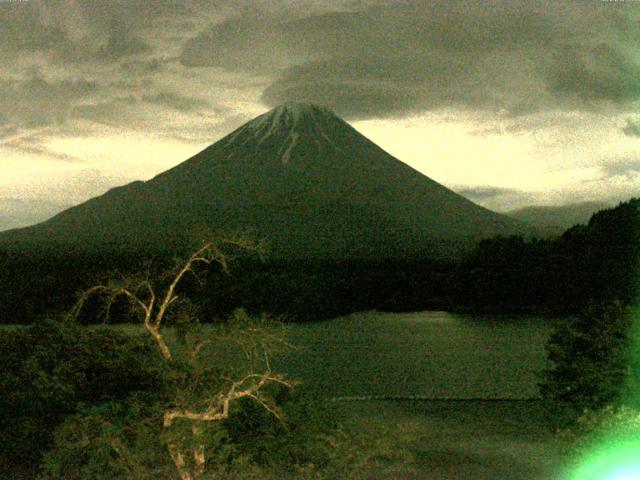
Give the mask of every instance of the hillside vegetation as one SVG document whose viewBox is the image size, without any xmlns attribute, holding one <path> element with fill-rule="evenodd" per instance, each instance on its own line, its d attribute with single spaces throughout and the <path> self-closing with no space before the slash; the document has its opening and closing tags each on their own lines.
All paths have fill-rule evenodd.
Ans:
<svg viewBox="0 0 640 480">
<path fill-rule="evenodd" d="M 593 215 L 587 225 L 573 227 L 557 238 L 544 240 L 528 240 L 521 237 L 498 237 L 482 241 L 469 255 L 458 261 L 435 260 L 428 257 L 399 259 L 299 260 L 258 259 L 238 253 L 228 275 L 212 270 L 202 278 L 202 286 L 188 280 L 183 287 L 201 305 L 203 322 L 210 322 L 242 306 L 252 313 L 283 314 L 288 321 L 306 321 L 330 318 L 356 311 L 377 310 L 381 311 L 460 310 L 474 312 L 505 312 L 574 313 L 590 301 L 618 299 L 623 305 L 632 303 L 638 288 L 638 260 L 640 256 L 640 200 L 634 199 Z M 110 272 L 159 272 L 171 265 L 172 251 L 148 250 L 138 252 L 106 251 L 101 253 L 37 251 L 26 253 L 0 250 L 0 323 L 29 323 L 49 312 L 64 311 L 72 305 L 75 293 L 108 277 Z M 117 307 L 112 320 L 118 322 Z"/>
</svg>

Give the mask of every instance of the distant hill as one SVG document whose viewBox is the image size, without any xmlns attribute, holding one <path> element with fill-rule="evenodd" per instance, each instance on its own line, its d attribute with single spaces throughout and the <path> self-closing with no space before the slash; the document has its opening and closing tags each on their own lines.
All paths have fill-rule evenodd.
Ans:
<svg viewBox="0 0 640 480">
<path fill-rule="evenodd" d="M 229 232 L 248 230 L 256 237 L 265 239 L 271 244 L 271 255 L 276 257 L 371 258 L 406 256 L 436 250 L 449 242 L 470 242 L 495 235 L 526 234 L 532 230 L 518 221 L 478 206 L 394 158 L 327 109 L 307 104 L 288 103 L 259 116 L 188 160 L 146 182 L 138 181 L 111 190 L 103 195 L 71 208 L 36 226 L 0 233 L 0 246 L 51 245 L 92 250 L 110 247 L 168 246 L 182 242 L 190 231 L 197 227 Z"/>
<path fill-rule="evenodd" d="M 526 223 L 538 229 L 542 232 L 551 235 L 558 235 L 573 226 L 579 224 L 586 225 L 593 214 L 601 210 L 612 207 L 611 205 L 603 202 L 580 202 L 557 206 L 530 206 L 505 212 L 505 215 Z"/>
</svg>

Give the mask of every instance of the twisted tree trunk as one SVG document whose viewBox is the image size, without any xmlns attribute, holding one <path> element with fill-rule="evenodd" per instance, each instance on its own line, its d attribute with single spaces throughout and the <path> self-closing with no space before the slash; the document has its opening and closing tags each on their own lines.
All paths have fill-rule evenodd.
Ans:
<svg viewBox="0 0 640 480">
<path fill-rule="evenodd" d="M 195 447 L 187 453 L 178 441 L 167 440 L 167 450 L 176 468 L 180 480 L 195 480 L 206 472 L 205 444 L 203 423 L 223 420 L 229 417 L 229 408 L 232 401 L 247 397 L 253 399 L 274 415 L 278 416 L 276 411 L 260 394 L 261 389 L 272 382 L 290 386 L 282 375 L 272 374 L 267 361 L 267 370 L 261 373 L 250 373 L 239 380 L 231 383 L 227 390 L 215 393 L 209 398 L 201 398 L 195 403 L 208 405 L 205 409 L 171 408 L 164 412 L 163 428 L 167 434 L 167 439 L 171 438 L 170 430 L 177 418 L 192 421 L 191 433 Z M 163 295 L 159 297 L 150 281 L 126 282 L 122 285 L 98 285 L 84 292 L 72 311 L 73 315 L 77 316 L 86 300 L 93 294 L 105 294 L 110 296 L 106 311 L 107 317 L 111 305 L 118 296 L 123 295 L 143 313 L 143 324 L 158 346 L 164 360 L 170 363 L 174 362 L 174 355 L 164 338 L 160 329 L 168 309 L 178 298 L 176 287 L 188 272 L 194 273 L 193 268 L 195 264 L 217 262 L 224 272 L 228 271 L 227 258 L 215 243 L 209 242 L 192 254 L 176 273 Z M 248 242 L 240 240 L 225 240 L 224 242 L 248 249 L 253 249 Z M 199 342 L 187 353 L 193 359 L 197 358 L 203 344 Z"/>
</svg>

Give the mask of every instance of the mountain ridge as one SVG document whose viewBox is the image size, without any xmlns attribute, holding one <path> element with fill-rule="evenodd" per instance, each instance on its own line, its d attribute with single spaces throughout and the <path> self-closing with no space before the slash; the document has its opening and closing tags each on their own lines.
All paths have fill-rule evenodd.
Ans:
<svg viewBox="0 0 640 480">
<path fill-rule="evenodd" d="M 286 257 L 324 256 L 337 257 L 405 256 L 421 251 L 431 242 L 476 240 L 497 234 L 514 234 L 532 232 L 525 225 L 479 206 L 443 186 L 393 157 L 326 108 L 313 105 L 289 102 L 257 117 L 185 161 L 145 181 L 138 181 L 118 187 L 67 210 L 36 226 L 0 233 L 0 245 L 15 242 L 49 242 L 96 248 L 112 245 L 160 244 L 180 241 L 189 230 L 203 225 L 218 231 L 252 231 L 257 236 L 271 242 L 275 255 Z"/>
<path fill-rule="evenodd" d="M 612 207 L 613 203 L 590 201 L 583 201 L 560 205 L 533 205 L 503 212 L 507 216 L 531 225 L 540 231 L 552 235 L 559 235 L 569 228 L 577 224 L 586 225 L 592 216 L 599 211 Z"/>
</svg>

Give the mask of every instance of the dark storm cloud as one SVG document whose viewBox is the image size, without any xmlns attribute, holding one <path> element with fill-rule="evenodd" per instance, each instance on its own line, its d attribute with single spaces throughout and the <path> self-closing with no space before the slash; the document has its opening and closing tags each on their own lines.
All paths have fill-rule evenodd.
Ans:
<svg viewBox="0 0 640 480">
<path fill-rule="evenodd" d="M 48 159 L 68 163 L 82 163 L 84 160 L 75 156 L 54 151 L 36 143 L 29 139 L 21 138 L 20 139 L 12 142 L 6 142 L 2 144 L 3 148 L 20 152 L 22 154 L 26 154 L 45 157 Z"/>
<path fill-rule="evenodd" d="M 159 17 L 191 13 L 191 8 L 207 2 L 198 0 L 194 1 L 159 0 L 78 0 L 77 3 L 83 15 L 96 25 L 105 26 L 114 21 L 126 22 L 126 24 L 135 27 L 149 25 Z M 213 5 L 217 2 L 208 2 Z"/>
<path fill-rule="evenodd" d="M 623 102 L 627 100 L 635 100 L 640 98 L 640 63 L 632 59 L 631 55 L 604 43 L 593 46 L 582 46 L 578 45 L 566 46 L 556 53 L 555 65 L 548 74 L 548 82 L 551 90 L 562 95 L 571 94 L 586 100 L 610 100 L 616 102 Z"/>
<path fill-rule="evenodd" d="M 204 15 L 227 16 L 234 11 L 260 11 L 253 3 L 269 5 L 269 2 L 242 0 L 1 0 L 0 8 L 0 52 L 6 55 L 18 55 L 22 52 L 40 51 L 50 53 L 55 60 L 70 62 L 86 62 L 97 58 L 117 60 L 129 55 L 144 53 L 150 49 L 138 33 L 146 29 L 173 28 L 172 20 L 180 20 L 183 26 L 177 40 L 182 42 L 184 38 L 194 36 L 189 27 L 191 21 Z"/>
<path fill-rule="evenodd" d="M 287 22 L 249 17 L 229 20 L 213 27 L 210 31 L 201 33 L 186 43 L 181 54 L 180 60 L 183 65 L 191 67 L 222 67 L 230 70 L 255 71 L 271 70 L 274 66 L 280 68 L 290 64 L 291 50 L 289 46 L 282 45 L 278 35 Z"/>
<path fill-rule="evenodd" d="M 45 51 L 57 48 L 63 49 L 69 47 L 70 41 L 65 32 L 57 25 L 45 24 L 40 20 L 32 2 L 0 2 L 0 23 L 2 27 L 0 31 L 0 49 L 6 52 L 15 52 L 41 50 Z"/>
<path fill-rule="evenodd" d="M 371 63 L 363 62 L 356 66 L 348 59 L 337 59 L 327 62 L 314 62 L 289 69 L 263 92 L 262 100 L 269 105 L 277 105 L 289 99 L 299 99 L 327 106 L 350 118 L 364 118 L 418 110 L 415 100 L 416 96 L 429 94 L 421 91 L 421 86 L 407 78 L 400 79 L 385 75 L 385 70 L 376 68 L 375 64 L 389 64 L 379 59 L 371 59 Z M 397 59 L 389 59 L 398 65 L 402 62 Z M 398 73 L 407 71 L 393 70 Z"/>
<path fill-rule="evenodd" d="M 640 120 L 627 119 L 626 124 L 622 129 L 623 133 L 629 136 L 636 137 L 640 137 Z"/>
<path fill-rule="evenodd" d="M 184 92 L 177 92 L 183 68 L 175 63 L 175 47 L 171 43 L 180 43 L 194 32 L 176 27 L 184 23 L 181 19 L 197 18 L 193 13 L 198 9 L 212 9 L 223 2 L 196 0 L 185 2 L 172 0 L 30 0 L 26 2 L 0 2 L 0 107 L 6 117 L 0 121 L 22 127 L 37 127 L 64 123 L 71 118 L 88 120 L 116 126 L 141 126 L 151 111 L 158 112 L 150 104 L 184 112 L 192 112 L 209 104 Z M 39 73 L 31 78 L 23 71 L 35 68 Z M 164 82 L 172 86 L 166 89 Z"/>
<path fill-rule="evenodd" d="M 135 29 L 147 25 L 158 16 L 171 13 L 170 5 L 178 2 L 159 0 L 100 1 L 96 0 L 32 0 L 24 2 L 0 2 L 0 52 L 5 56 L 18 56 L 24 52 L 44 52 L 50 54 L 52 59 L 57 61 L 78 63 L 94 60 L 107 60 L 116 61 L 126 56 L 148 52 L 151 48 L 135 33 Z"/>
<path fill-rule="evenodd" d="M 215 66 L 237 71 L 247 71 L 270 75 L 275 79 L 263 94 L 263 101 L 271 106 L 290 100 L 302 100 L 325 104 L 352 118 L 408 114 L 412 112 L 447 106 L 527 112 L 562 105 L 592 108 L 595 101 L 623 104 L 640 98 L 640 63 L 631 54 L 640 32 L 635 12 L 627 4 L 604 2 L 556 2 L 499 0 L 492 2 L 468 1 L 437 1 L 397 2 L 356 11 L 328 13 L 300 18 L 258 18 L 246 15 L 216 25 L 195 37 L 185 45 L 180 61 L 186 66 Z"/>
<path fill-rule="evenodd" d="M 99 49 L 97 53 L 99 57 L 111 60 L 117 60 L 123 57 L 147 52 L 151 49 L 146 43 L 133 33 L 132 33 L 123 20 L 118 19 L 112 22 L 112 26 L 109 31 L 107 41 L 105 45 Z"/>
<path fill-rule="evenodd" d="M 152 58 L 150 59 L 129 59 L 125 60 L 120 63 L 120 69 L 124 74 L 132 76 L 154 74 L 160 72 L 164 69 L 164 63 L 168 60 L 159 58 Z"/>
<path fill-rule="evenodd" d="M 9 122 L 15 125 L 30 127 L 40 127 L 52 124 L 65 122 L 75 103 L 91 96 L 98 90 L 97 82 L 84 79 L 47 80 L 39 72 L 33 72 L 30 78 L 24 80 L 6 79 L 0 79 L 0 107 Z"/>
<path fill-rule="evenodd" d="M 197 99 L 173 92 L 166 91 L 162 91 L 152 95 L 143 95 L 142 100 L 149 103 L 165 106 L 179 111 L 188 112 L 194 111 L 204 107 L 208 104 L 207 103 Z"/>
<path fill-rule="evenodd" d="M 79 118 L 99 123 L 115 125 L 123 122 L 127 123 L 136 122 L 142 125 L 145 112 L 143 103 L 159 106 L 182 112 L 193 112 L 203 109 L 220 113 L 219 109 L 211 106 L 208 101 L 165 90 L 159 92 L 139 95 L 133 94 L 118 96 L 107 100 L 81 104 L 74 107 L 71 115 L 75 118 Z"/>
<path fill-rule="evenodd" d="M 123 122 L 128 122 L 134 119 L 129 109 L 131 107 L 135 108 L 138 100 L 134 95 L 127 95 L 118 97 L 108 100 L 89 103 L 74 106 L 71 114 L 74 118 L 78 118 L 104 124 L 116 126 Z"/>
<path fill-rule="evenodd" d="M 28 2 L 0 2 L 0 60 L 12 57 L 28 58 L 35 51 L 44 73 L 61 67 L 69 72 L 102 72 L 114 65 L 113 74 L 126 81 L 143 78 L 160 79 L 143 101 L 183 111 L 197 110 L 193 100 L 167 97 L 162 81 L 175 93 L 179 75 L 188 76 L 187 67 L 217 67 L 254 77 L 257 85 L 264 86 L 262 101 L 270 107 L 292 99 L 323 104 L 351 119 L 405 115 L 445 107 L 498 111 L 515 116 L 548 109 L 597 108 L 602 102 L 623 106 L 640 99 L 640 62 L 636 47 L 640 32 L 640 11 L 628 2 L 507 0 L 397 1 L 393 2 L 333 0 L 329 2 L 281 0 L 269 2 L 254 0 L 30 0 Z M 110 97 L 141 93 L 123 83 L 120 88 L 112 82 L 107 96 L 88 104 L 106 106 Z M 205 18 L 215 18 L 217 23 L 198 34 L 191 30 Z M 178 49 L 180 65 L 170 62 Z"/>
</svg>

